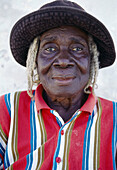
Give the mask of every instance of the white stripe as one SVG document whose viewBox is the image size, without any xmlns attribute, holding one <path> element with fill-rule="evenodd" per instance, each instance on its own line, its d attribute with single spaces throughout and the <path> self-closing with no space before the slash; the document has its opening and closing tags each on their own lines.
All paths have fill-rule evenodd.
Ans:
<svg viewBox="0 0 117 170">
<path fill-rule="evenodd" d="M 86 138 L 86 143 L 85 156 L 85 168 L 83 169 L 86 169 L 86 161 L 87 155 L 86 157 L 87 153 L 87 146 L 88 140 L 89 130 L 91 123 L 91 118 L 90 120 L 87 131 Z"/>
<path fill-rule="evenodd" d="M 98 157 L 97 159 L 98 153 L 98 138 L 99 130 L 98 132 L 99 126 L 99 122 L 101 113 L 99 101 L 98 102 L 99 113 L 98 111 L 99 115 L 97 115 L 98 119 L 97 120 L 97 133 L 96 140 L 97 138 L 96 145 L 96 167 L 95 167 L 97 170 L 97 161 Z"/>
<path fill-rule="evenodd" d="M 36 124 L 36 128 L 37 142 L 37 147 L 38 149 L 41 145 L 41 137 L 42 139 L 41 133 L 40 126 L 38 118 L 38 112 L 37 114 L 36 106 L 34 106 L 35 112 L 35 118 L 36 122 L 35 120 Z M 40 113 L 39 112 L 39 114 L 40 114 Z"/>
<path fill-rule="evenodd" d="M 31 169 L 34 170 L 35 170 L 37 165 L 38 159 L 38 150 L 34 150 L 36 151 L 33 151 L 33 160 Z"/>
<path fill-rule="evenodd" d="M 4 151 L 1 147 L 0 149 L 4 154 Z"/>
<path fill-rule="evenodd" d="M 36 169 L 38 161 L 38 150 L 37 148 L 34 152 L 33 150 L 33 160 L 31 169 L 34 170 Z"/>
<path fill-rule="evenodd" d="M 32 168 L 30 169 L 33 169 L 31 170 L 36 169 L 38 162 L 39 157 L 38 152 L 39 147 L 42 147 L 41 146 L 41 132 L 38 118 L 38 115 L 35 103 L 34 104 L 34 113 L 32 114 L 35 114 L 35 118 L 36 128 L 37 142 L 36 140 L 37 144 L 37 148 L 34 152 L 33 150 L 33 159 Z M 42 149 L 40 148 L 40 154 L 41 152 L 40 157 L 40 165 L 42 161 Z M 35 140 L 34 138 L 33 140 Z"/>
<path fill-rule="evenodd" d="M 59 112 L 57 112 L 54 110 L 53 109 L 53 114 L 59 119 L 62 125 L 66 124 L 65 123 L 61 116 L 57 113 Z"/>
<path fill-rule="evenodd" d="M 8 143 L 8 156 L 10 164 L 14 163 L 13 155 L 12 152 L 11 148 L 12 138 L 13 127 L 14 113 L 14 93 L 12 93 L 10 98 L 11 100 L 11 121 L 9 134 Z"/>
<path fill-rule="evenodd" d="M 88 169 L 94 169 L 94 147 L 95 133 L 95 129 L 97 118 L 97 108 L 95 104 L 94 112 L 93 125 L 92 123 L 90 138 L 89 154 L 89 165 Z"/>
<path fill-rule="evenodd" d="M 10 109 L 10 101 L 8 99 L 8 94 L 7 97 L 7 101 L 9 109 Z"/>
<path fill-rule="evenodd" d="M 1 136 L 2 136 L 0 132 L 1 137 L 0 135 L 0 142 L 3 148 L 6 149 L 6 144 L 2 138 Z"/>
<path fill-rule="evenodd" d="M 65 135 L 67 128 L 68 130 L 69 123 L 65 125 L 63 129 L 64 131 L 64 135 L 61 135 L 61 137 L 60 148 L 58 157 L 60 157 L 62 161 L 58 164 L 57 163 L 57 168 L 58 170 L 62 169 L 63 163 L 63 159 L 65 146 Z"/>
</svg>

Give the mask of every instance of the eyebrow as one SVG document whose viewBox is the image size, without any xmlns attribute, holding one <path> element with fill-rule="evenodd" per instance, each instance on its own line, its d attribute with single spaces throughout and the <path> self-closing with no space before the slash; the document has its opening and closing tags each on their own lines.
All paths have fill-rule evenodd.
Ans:
<svg viewBox="0 0 117 170">
<path fill-rule="evenodd" d="M 81 37 L 77 38 L 73 37 L 70 37 L 70 40 L 76 43 L 84 43 L 82 44 L 87 43 L 86 40 L 85 40 Z"/>
<path fill-rule="evenodd" d="M 51 42 L 57 40 L 57 36 L 54 36 L 50 37 L 45 37 L 40 41 L 43 42 L 45 41 L 46 42 Z"/>
</svg>

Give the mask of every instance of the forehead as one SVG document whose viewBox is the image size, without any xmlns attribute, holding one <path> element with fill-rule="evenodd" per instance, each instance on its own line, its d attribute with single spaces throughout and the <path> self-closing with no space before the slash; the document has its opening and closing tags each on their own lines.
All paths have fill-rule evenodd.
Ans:
<svg viewBox="0 0 117 170">
<path fill-rule="evenodd" d="M 45 32 L 41 35 L 40 40 L 42 40 L 46 38 L 46 39 L 51 37 L 55 37 L 61 35 L 62 38 L 64 36 L 68 38 L 72 36 L 73 37 L 80 37 L 88 42 L 88 34 L 79 28 L 71 26 L 60 26 L 62 27 L 55 28 Z"/>
</svg>

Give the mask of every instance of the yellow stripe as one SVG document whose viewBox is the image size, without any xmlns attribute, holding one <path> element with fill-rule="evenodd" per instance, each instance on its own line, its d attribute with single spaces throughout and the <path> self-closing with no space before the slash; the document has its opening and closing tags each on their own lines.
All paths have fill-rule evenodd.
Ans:
<svg viewBox="0 0 117 170">
<path fill-rule="evenodd" d="M 102 109 L 100 100 L 98 99 L 97 113 L 97 117 L 95 130 L 95 134 L 94 149 L 94 170 L 97 170 L 99 168 L 100 162 L 99 163 L 100 159 L 100 140 L 101 126 L 101 119 Z"/>
<path fill-rule="evenodd" d="M 1 126 L 0 124 L 0 135 L 5 144 L 7 144 L 7 139 L 8 139 Z"/>
<path fill-rule="evenodd" d="M 11 166 L 6 169 L 8 170 L 13 170 L 13 165 L 11 165 Z"/>
<path fill-rule="evenodd" d="M 18 115 L 19 101 L 20 93 L 22 92 L 16 92 L 14 98 L 14 119 L 13 126 L 12 141 L 11 145 L 14 161 L 14 162 L 18 160 L 19 156 L 17 148 L 17 144 L 18 132 Z"/>
<path fill-rule="evenodd" d="M 41 148 L 39 148 L 38 151 L 38 160 L 36 168 L 36 170 L 40 170 L 39 169 L 42 164 L 41 160 L 40 162 L 41 158 Z"/>
<path fill-rule="evenodd" d="M 38 118 L 41 132 L 41 146 L 38 150 L 38 161 L 36 169 L 40 169 L 41 166 L 44 160 L 44 145 L 47 140 L 47 133 L 46 132 L 44 123 L 42 115 L 42 112 L 41 109 L 38 115 Z"/>
</svg>

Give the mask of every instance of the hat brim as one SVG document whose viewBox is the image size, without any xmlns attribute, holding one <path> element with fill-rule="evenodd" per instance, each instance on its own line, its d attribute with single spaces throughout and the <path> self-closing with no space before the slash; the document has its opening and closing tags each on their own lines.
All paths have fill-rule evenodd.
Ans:
<svg viewBox="0 0 117 170">
<path fill-rule="evenodd" d="M 47 31 L 54 28 L 59 27 L 63 25 L 74 26 L 80 28 L 85 31 L 89 34 L 93 36 L 94 40 L 97 45 L 98 51 L 100 52 L 99 59 L 100 64 L 100 68 L 106 67 L 112 65 L 114 62 L 116 57 L 114 44 L 111 36 L 106 27 L 97 19 L 91 15 L 82 10 L 79 10 L 75 8 L 71 7 L 61 7 L 53 6 L 55 7 L 44 8 L 29 14 L 20 19 L 14 26 L 11 32 L 10 39 L 10 45 L 12 53 L 16 61 L 20 64 L 24 66 L 26 66 L 26 61 L 29 47 L 34 38 Z"/>
</svg>

